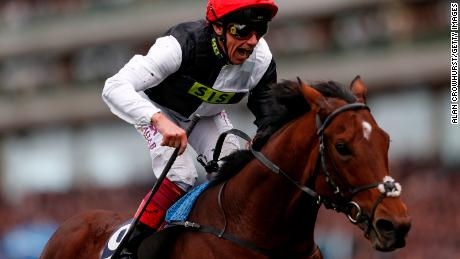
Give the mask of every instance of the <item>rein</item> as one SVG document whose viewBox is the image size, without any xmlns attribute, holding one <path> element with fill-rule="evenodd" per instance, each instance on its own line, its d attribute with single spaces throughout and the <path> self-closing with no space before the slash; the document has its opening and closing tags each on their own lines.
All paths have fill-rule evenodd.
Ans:
<svg viewBox="0 0 460 259">
<path fill-rule="evenodd" d="M 319 137 L 319 159 L 321 163 L 322 170 L 325 175 L 326 181 L 333 188 L 334 192 L 339 198 L 338 202 L 332 201 L 325 197 L 321 196 L 314 190 L 296 181 L 260 152 L 255 150 L 251 146 L 250 150 L 254 157 L 273 172 L 284 177 L 301 191 L 314 198 L 318 205 L 323 204 L 327 209 L 331 209 L 346 214 L 351 222 L 354 224 L 366 223 L 365 233 L 367 236 L 372 227 L 372 223 L 377 206 L 387 197 L 398 197 L 401 192 L 401 186 L 389 176 L 385 176 L 382 182 L 373 183 L 357 187 L 349 191 L 351 198 L 347 199 L 339 187 L 334 181 L 328 169 L 326 158 L 327 154 L 324 131 L 330 124 L 334 118 L 345 111 L 365 109 L 371 111 L 367 105 L 360 103 L 347 104 L 337 109 L 327 116 L 323 123 L 316 113 L 317 133 Z M 222 238 L 238 244 L 241 246 L 273 258 L 280 257 L 279 252 L 272 251 L 258 246 L 250 242 L 246 241 L 226 232 L 227 222 L 224 210 L 221 202 L 226 182 L 224 182 L 219 190 L 218 199 L 218 203 L 224 217 L 225 223 L 224 227 L 221 231 L 213 227 L 202 225 L 188 221 L 184 222 L 173 222 L 172 225 L 179 225 L 206 233 L 210 233 Z M 231 129 L 221 134 L 217 142 L 213 155 L 213 160 L 207 161 L 201 154 L 197 159 L 205 168 L 208 173 L 217 171 L 219 167 L 218 163 L 220 154 L 225 137 L 229 134 L 236 135 L 247 141 L 251 141 L 251 138 L 245 133 L 237 129 Z M 374 203 L 372 207 L 369 215 L 364 214 L 359 204 L 351 199 L 358 193 L 378 187 L 381 194 Z M 336 175 L 338 171 L 333 162 Z M 315 252 L 317 248 L 312 251 L 307 254 L 311 254 Z M 353 210 L 356 210 L 355 216 L 352 215 Z M 297 256 L 302 255 L 306 255 L 306 253 L 295 255 Z"/>
</svg>

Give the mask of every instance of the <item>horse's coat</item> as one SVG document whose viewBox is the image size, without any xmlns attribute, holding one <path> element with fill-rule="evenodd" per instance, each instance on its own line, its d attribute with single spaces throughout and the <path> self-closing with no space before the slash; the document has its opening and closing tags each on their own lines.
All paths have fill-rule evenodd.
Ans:
<svg viewBox="0 0 460 259">
<path fill-rule="evenodd" d="M 277 104 L 273 106 L 274 119 L 260 130 L 254 141 L 263 154 L 300 185 L 307 186 L 333 203 L 349 206 L 349 200 L 354 203 L 347 212 L 352 219 L 357 219 L 357 225 L 362 229 L 374 248 L 384 251 L 390 251 L 404 246 L 404 239 L 411 225 L 406 208 L 399 197 L 389 197 L 373 186 L 389 175 L 388 158 L 389 137 L 376 123 L 370 112 L 365 109 L 347 110 L 335 116 L 324 129 L 324 145 L 327 174 L 321 165 L 319 151 L 320 143 L 317 133 L 317 120 L 323 121 L 332 113 L 343 106 L 357 101 L 364 102 L 367 89 L 359 76 L 350 85 L 353 93 L 330 82 L 317 85 L 313 88 L 304 84 L 287 81 L 272 87 Z M 239 174 L 222 177 L 199 197 L 189 218 L 193 222 L 225 231 L 243 241 L 270 252 L 274 255 L 286 258 L 322 258 L 314 242 L 314 230 L 318 209 L 317 200 L 301 191 L 298 187 L 250 156 L 243 152 L 243 160 L 226 167 L 236 169 Z M 74 258 L 96 259 L 113 228 L 125 219 L 117 214 L 109 212 L 89 212 L 64 223 L 56 232 L 48 243 L 42 255 L 41 259 Z M 185 231 L 180 233 L 171 245 L 169 258 L 268 258 L 264 254 L 212 234 L 195 231 Z M 364 186 L 359 192 L 352 191 Z"/>
</svg>

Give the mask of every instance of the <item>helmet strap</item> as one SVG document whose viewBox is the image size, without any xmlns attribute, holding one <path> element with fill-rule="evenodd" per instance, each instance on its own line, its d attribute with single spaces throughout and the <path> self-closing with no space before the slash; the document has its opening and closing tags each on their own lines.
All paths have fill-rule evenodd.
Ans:
<svg viewBox="0 0 460 259">
<path fill-rule="evenodd" d="M 224 26 L 223 29 L 223 33 L 220 37 L 223 43 L 224 47 L 224 52 L 226 53 L 224 53 L 227 59 L 227 62 L 230 63 L 231 63 L 228 53 L 228 49 L 227 45 L 228 41 L 226 40 L 227 38 L 227 26 Z"/>
<path fill-rule="evenodd" d="M 228 55 L 228 50 L 226 36 L 227 38 L 227 28 L 226 24 L 223 23 L 219 26 L 222 26 L 223 30 L 221 35 L 218 35 L 215 31 L 214 33 L 216 36 L 217 40 L 223 43 L 223 49 L 224 53 L 222 53 L 222 57 L 225 59 L 226 63 L 231 64 L 231 62 Z"/>
</svg>

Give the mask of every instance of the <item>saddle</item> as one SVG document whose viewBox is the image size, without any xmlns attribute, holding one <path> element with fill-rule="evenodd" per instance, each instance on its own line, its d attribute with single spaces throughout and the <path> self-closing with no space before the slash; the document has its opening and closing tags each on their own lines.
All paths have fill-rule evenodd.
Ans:
<svg viewBox="0 0 460 259">
<path fill-rule="evenodd" d="M 182 232 L 187 230 L 183 227 L 179 226 L 170 226 L 172 227 L 167 227 L 158 232 L 155 233 L 149 236 L 142 241 L 138 249 L 137 256 L 138 259 L 147 258 L 168 258 L 171 244 L 173 244 L 172 240 L 173 240 Z"/>
</svg>

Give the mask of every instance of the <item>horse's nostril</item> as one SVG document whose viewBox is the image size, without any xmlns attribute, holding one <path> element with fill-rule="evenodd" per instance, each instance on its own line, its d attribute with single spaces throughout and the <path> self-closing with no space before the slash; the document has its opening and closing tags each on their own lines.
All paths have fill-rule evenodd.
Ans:
<svg viewBox="0 0 460 259">
<path fill-rule="evenodd" d="M 402 224 L 398 227 L 397 231 L 398 235 L 400 235 L 402 237 L 406 236 L 409 231 L 411 227 L 411 224 L 409 223 L 404 223 L 406 224 Z"/>
<path fill-rule="evenodd" d="M 382 219 L 378 220 L 376 223 L 377 230 L 378 228 L 380 231 L 388 233 L 391 232 L 395 231 L 395 229 L 393 223 L 390 221 Z"/>
</svg>

